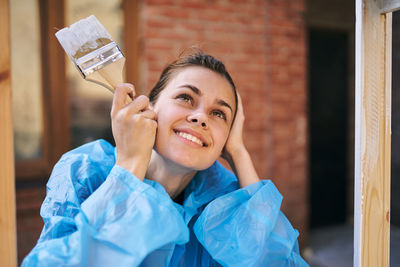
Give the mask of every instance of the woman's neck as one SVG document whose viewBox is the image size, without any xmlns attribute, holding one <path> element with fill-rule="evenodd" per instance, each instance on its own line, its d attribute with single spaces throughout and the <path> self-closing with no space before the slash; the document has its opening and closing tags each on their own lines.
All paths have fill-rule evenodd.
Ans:
<svg viewBox="0 0 400 267">
<path fill-rule="evenodd" d="M 196 173 L 197 171 L 183 167 L 169 160 L 164 158 L 153 149 L 149 165 L 145 176 L 146 178 L 157 182 L 161 184 L 165 189 L 172 199 L 178 196 L 190 182 Z"/>
</svg>

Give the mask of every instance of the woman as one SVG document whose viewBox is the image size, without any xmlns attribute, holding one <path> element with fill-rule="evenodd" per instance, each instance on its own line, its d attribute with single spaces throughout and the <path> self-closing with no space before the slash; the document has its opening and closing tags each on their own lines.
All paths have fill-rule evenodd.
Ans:
<svg viewBox="0 0 400 267">
<path fill-rule="evenodd" d="M 167 66 L 148 98 L 144 96 L 135 97 L 134 87 L 129 84 L 120 84 L 115 91 L 111 113 L 113 134 L 117 148 L 102 140 L 90 143 L 66 153 L 55 166 L 47 186 L 47 196 L 40 210 L 45 224 L 37 245 L 24 260 L 23 266 L 213 266 L 308 266 L 299 254 L 297 239 L 298 234 L 280 211 L 281 196 L 271 181 L 259 179 L 243 142 L 242 133 L 244 118 L 241 102 L 232 79 L 221 62 L 209 55 L 198 52 L 181 58 Z M 223 154 L 235 172 L 236 177 L 216 161 Z M 124 102 L 128 94 L 134 99 L 131 103 Z"/>
</svg>

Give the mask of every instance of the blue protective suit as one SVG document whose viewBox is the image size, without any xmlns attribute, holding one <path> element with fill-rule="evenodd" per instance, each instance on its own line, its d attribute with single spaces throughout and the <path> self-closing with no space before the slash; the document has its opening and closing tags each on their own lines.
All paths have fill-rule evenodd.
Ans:
<svg viewBox="0 0 400 267">
<path fill-rule="evenodd" d="M 159 183 L 147 179 L 143 182 L 123 168 L 115 164 L 115 148 L 104 140 L 99 140 L 85 145 L 66 153 L 55 166 L 47 185 L 47 194 L 41 208 L 41 215 L 44 221 L 44 228 L 36 245 L 23 261 L 22 266 L 197 266 L 309 266 L 299 255 L 297 239 L 298 234 L 280 210 L 282 197 L 271 181 L 265 180 L 238 190 L 237 178 L 217 162 L 206 170 L 198 172 L 185 190 L 185 198 L 183 206 L 174 202 Z"/>
</svg>

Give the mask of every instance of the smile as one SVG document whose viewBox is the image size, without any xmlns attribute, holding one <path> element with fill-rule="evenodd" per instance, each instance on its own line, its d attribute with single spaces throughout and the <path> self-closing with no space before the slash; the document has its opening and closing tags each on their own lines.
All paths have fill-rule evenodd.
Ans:
<svg viewBox="0 0 400 267">
<path fill-rule="evenodd" d="M 181 137 L 193 142 L 200 145 L 201 146 L 205 147 L 208 146 L 204 143 L 198 138 L 197 137 L 192 135 L 188 133 L 177 131 L 174 132 Z"/>
</svg>

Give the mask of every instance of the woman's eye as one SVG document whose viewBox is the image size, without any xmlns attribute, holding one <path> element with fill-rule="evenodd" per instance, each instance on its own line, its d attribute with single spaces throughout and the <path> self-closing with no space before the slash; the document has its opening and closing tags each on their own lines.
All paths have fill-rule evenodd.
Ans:
<svg viewBox="0 0 400 267">
<path fill-rule="evenodd" d="M 214 111 L 212 112 L 214 116 L 215 116 L 224 120 L 226 120 L 226 116 L 225 113 L 219 110 Z"/>
<path fill-rule="evenodd" d="M 184 101 L 190 104 L 193 104 L 193 99 L 190 95 L 186 94 L 182 94 L 178 96 L 177 95 L 176 99 Z"/>
</svg>

